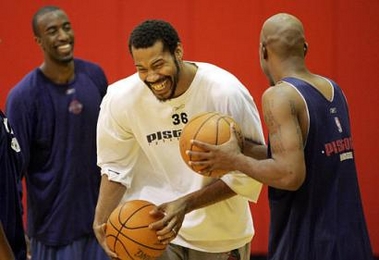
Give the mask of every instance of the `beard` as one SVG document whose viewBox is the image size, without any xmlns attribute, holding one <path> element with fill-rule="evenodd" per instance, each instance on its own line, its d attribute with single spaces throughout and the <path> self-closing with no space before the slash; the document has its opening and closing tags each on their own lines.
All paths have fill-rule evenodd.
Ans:
<svg viewBox="0 0 379 260">
<path fill-rule="evenodd" d="M 174 61 L 177 71 L 173 77 L 172 78 L 172 87 L 173 85 L 170 96 L 165 100 L 169 100 L 173 98 L 174 98 L 178 83 L 179 79 L 179 75 L 181 70 L 179 64 L 179 63 L 176 58 L 176 56 Z"/>
<path fill-rule="evenodd" d="M 58 55 L 54 57 L 55 61 L 62 64 L 66 64 L 72 62 L 74 59 L 74 55 L 72 51 L 70 54 L 64 56 L 60 55 Z"/>
<path fill-rule="evenodd" d="M 176 70 L 177 69 L 175 74 L 171 76 L 166 76 L 165 79 L 167 81 L 171 81 L 171 89 L 168 97 L 160 97 L 155 94 L 150 82 L 144 81 L 144 82 L 152 92 L 159 101 L 163 102 L 168 101 L 174 98 L 177 87 L 178 86 L 179 76 L 181 69 L 179 65 L 179 63 L 175 57 L 174 63 L 175 63 Z"/>
<path fill-rule="evenodd" d="M 74 59 L 73 55 L 66 57 L 62 59 L 60 59 L 60 62 L 63 63 L 69 63 L 73 61 Z"/>
</svg>

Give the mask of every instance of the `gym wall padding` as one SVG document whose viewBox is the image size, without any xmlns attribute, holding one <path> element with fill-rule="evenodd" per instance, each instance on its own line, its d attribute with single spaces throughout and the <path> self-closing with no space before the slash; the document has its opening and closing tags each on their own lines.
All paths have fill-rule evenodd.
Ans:
<svg viewBox="0 0 379 260">
<path fill-rule="evenodd" d="M 71 19 L 76 36 L 75 56 L 95 61 L 104 68 L 110 82 L 114 81 L 135 72 L 127 47 L 127 39 L 130 32 L 135 25 L 145 19 L 156 18 L 168 20 L 178 29 L 183 43 L 185 59 L 211 62 L 231 71 L 248 87 L 260 110 L 261 96 L 268 84 L 259 67 L 258 52 L 260 27 L 266 18 L 277 12 L 288 12 L 297 16 L 303 21 L 309 46 L 307 61 L 309 68 L 315 72 L 332 78 L 339 82 L 349 101 L 356 158 L 362 197 L 371 240 L 375 254 L 379 256 L 379 190 L 376 186 L 379 182 L 379 161 L 378 157 L 379 139 L 378 107 L 379 93 L 376 77 L 379 70 L 379 36 L 377 32 L 379 4 L 378 0 L 355 1 L 349 0 L 312 0 L 308 1 L 294 0 L 271 1 L 263 0 L 216 1 L 206 0 L 165 0 L 157 1 L 149 0 L 141 1 L 121 0 L 63 1 L 53 0 L 49 1 L 3 0 L 0 4 L 0 105 L 3 110 L 8 90 L 30 70 L 42 63 L 41 51 L 33 39 L 31 24 L 32 15 L 42 5 L 57 5 L 65 9 Z M 256 235 L 252 243 L 252 252 L 256 254 L 267 252 L 268 228 L 269 214 L 267 200 L 267 188 L 264 188 L 258 204 L 251 205 L 256 231 Z"/>
</svg>

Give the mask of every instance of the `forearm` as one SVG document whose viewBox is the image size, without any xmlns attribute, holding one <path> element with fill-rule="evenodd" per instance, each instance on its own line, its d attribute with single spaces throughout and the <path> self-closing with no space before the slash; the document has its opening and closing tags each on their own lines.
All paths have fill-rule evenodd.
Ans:
<svg viewBox="0 0 379 260">
<path fill-rule="evenodd" d="M 274 159 L 270 158 L 259 160 L 249 157 L 248 157 L 243 154 L 240 154 L 233 159 L 233 167 L 237 170 L 244 173 L 254 179 L 266 185 L 280 189 L 289 190 L 295 190 L 299 188 L 302 183 L 304 179 L 305 173 L 305 168 L 299 167 L 294 166 L 286 163 L 280 163 Z"/>
<path fill-rule="evenodd" d="M 243 151 L 242 151 L 244 155 L 251 157 L 252 157 L 258 160 L 265 159 L 267 158 L 267 147 L 266 145 L 257 143 L 251 140 L 245 139 Z"/>
<path fill-rule="evenodd" d="M 182 203 L 185 203 L 186 207 L 186 214 L 194 210 L 208 206 L 232 197 L 237 194 L 225 183 L 219 179 L 214 182 L 206 186 L 199 190 L 189 194 L 179 199 L 183 201 Z"/>
<path fill-rule="evenodd" d="M 119 183 L 108 180 L 108 176 L 104 174 L 102 176 L 99 195 L 97 204 L 95 212 L 95 218 L 94 223 L 99 225 L 106 222 L 109 216 L 113 210 L 117 207 L 121 200 L 126 190 L 126 187 Z"/>
</svg>

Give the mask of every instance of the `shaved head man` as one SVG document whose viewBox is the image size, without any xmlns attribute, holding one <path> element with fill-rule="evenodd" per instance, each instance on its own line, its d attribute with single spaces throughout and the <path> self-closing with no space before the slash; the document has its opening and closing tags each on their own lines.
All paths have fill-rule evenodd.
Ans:
<svg viewBox="0 0 379 260">
<path fill-rule="evenodd" d="M 303 26 L 299 19 L 290 14 L 280 13 L 271 17 L 264 22 L 260 37 L 260 64 L 271 85 L 262 96 L 263 117 L 268 130 L 269 143 L 267 147 L 253 145 L 247 141 L 242 152 L 234 135 L 223 145 L 214 146 L 196 141 L 192 143 L 207 152 L 187 152 L 191 156 L 195 156 L 198 160 L 189 163 L 211 170 L 220 169 L 237 170 L 269 186 L 270 217 L 269 260 L 303 260 L 307 259 L 340 260 L 352 259 L 357 260 L 373 259 L 372 252 L 364 216 L 357 177 L 347 100 L 338 84 L 332 80 L 308 71 L 305 62 L 308 46 L 305 39 Z M 259 160 L 265 153 L 269 154 L 267 159 Z"/>
<path fill-rule="evenodd" d="M 307 71 L 305 67 L 304 60 L 307 50 L 308 45 L 305 40 L 303 25 L 296 17 L 288 14 L 281 13 L 273 16 L 266 21 L 263 26 L 260 37 L 261 65 L 264 72 L 269 79 L 270 82 L 273 86 L 282 75 L 293 71 L 293 69 L 298 70 Z M 270 55 L 270 62 L 265 62 Z"/>
</svg>

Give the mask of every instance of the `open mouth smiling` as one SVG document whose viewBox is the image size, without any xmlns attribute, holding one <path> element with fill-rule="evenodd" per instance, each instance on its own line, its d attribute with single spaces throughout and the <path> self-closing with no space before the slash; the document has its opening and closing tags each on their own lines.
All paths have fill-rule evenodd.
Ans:
<svg viewBox="0 0 379 260">
<path fill-rule="evenodd" d="M 164 89 L 166 86 L 167 79 L 162 82 L 155 84 L 151 84 L 151 88 L 156 91 L 160 91 Z"/>
</svg>

